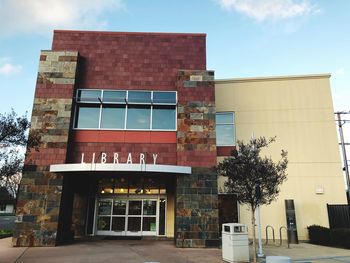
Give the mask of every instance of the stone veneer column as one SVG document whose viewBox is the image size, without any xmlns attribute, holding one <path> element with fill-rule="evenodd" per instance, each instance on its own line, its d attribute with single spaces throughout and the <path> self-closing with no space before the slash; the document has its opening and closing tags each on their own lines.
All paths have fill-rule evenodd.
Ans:
<svg viewBox="0 0 350 263">
<path fill-rule="evenodd" d="M 33 150 L 29 153 L 27 153 L 18 195 L 17 208 L 17 222 L 16 222 L 12 241 L 14 246 L 54 246 L 56 243 L 56 239 L 58 224 L 58 220 L 62 188 L 62 176 L 58 174 L 50 173 L 48 168 L 52 164 L 62 164 L 66 162 L 69 131 L 71 120 L 71 112 L 78 57 L 78 52 L 74 51 L 42 51 L 40 57 L 39 71 L 37 79 L 34 103 L 32 114 L 32 122 L 31 131 L 36 131 L 41 135 L 42 143 L 37 151 Z"/>
<path fill-rule="evenodd" d="M 175 236 L 176 240 L 176 246 L 181 247 L 204 247 L 218 244 L 219 235 L 218 216 L 217 176 L 214 168 L 216 161 L 215 108 L 215 96 L 214 71 L 202 71 L 184 70 L 179 72 L 177 82 L 178 96 L 178 122 L 177 143 L 178 165 L 192 166 L 192 175 L 178 175 L 177 180 L 176 207 L 176 232 Z"/>
</svg>

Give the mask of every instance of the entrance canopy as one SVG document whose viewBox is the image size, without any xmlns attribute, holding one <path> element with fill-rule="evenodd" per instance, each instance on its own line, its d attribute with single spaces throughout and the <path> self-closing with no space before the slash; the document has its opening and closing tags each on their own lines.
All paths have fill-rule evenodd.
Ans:
<svg viewBox="0 0 350 263">
<path fill-rule="evenodd" d="M 103 172 L 108 171 L 136 172 L 149 172 L 168 173 L 189 174 L 193 173 L 191 167 L 187 166 L 164 165 L 144 164 L 121 164 L 99 163 L 75 163 L 71 164 L 56 164 L 50 165 L 50 172 L 70 172 L 93 171 L 99 171 Z"/>
</svg>

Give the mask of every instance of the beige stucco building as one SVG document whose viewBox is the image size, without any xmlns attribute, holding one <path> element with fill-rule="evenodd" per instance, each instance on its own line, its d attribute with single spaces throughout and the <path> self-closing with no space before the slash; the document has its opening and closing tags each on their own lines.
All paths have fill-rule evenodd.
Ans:
<svg viewBox="0 0 350 263">
<path fill-rule="evenodd" d="M 328 226 L 327 204 L 346 203 L 329 82 L 330 75 L 324 75 L 216 80 L 214 70 L 206 70 L 206 34 L 135 32 L 108 32 L 55 30 L 51 50 L 43 50 L 40 54 L 31 123 L 31 129 L 42 137 L 42 143 L 38 150 L 27 152 L 17 200 L 16 211 L 17 218 L 13 235 L 13 246 L 55 246 L 81 237 L 106 236 L 140 238 L 172 238 L 177 247 L 207 247 L 220 246 L 221 223 L 240 222 L 250 225 L 249 212 L 245 207 L 238 206 L 233 196 L 223 192 L 222 181 L 215 169 L 218 160 L 230 155 L 238 139 L 247 141 L 253 136 L 277 136 L 277 142 L 264 153 L 277 159 L 282 148 L 289 152 L 288 180 L 284 183 L 278 201 L 262 209 L 262 226 L 271 225 L 277 230 L 286 224 L 285 200 L 294 200 L 298 239 L 307 239 L 306 226 L 313 224 Z"/>
<path fill-rule="evenodd" d="M 346 197 L 341 162 L 333 113 L 333 107 L 329 80 L 330 74 L 314 75 L 229 79 L 216 81 L 216 100 L 217 112 L 234 112 L 235 122 L 236 139 L 246 141 L 250 139 L 253 133 L 255 137 L 263 136 L 268 137 L 277 136 L 276 142 L 264 153 L 278 159 L 282 148 L 288 152 L 288 179 L 282 186 L 278 200 L 270 205 L 261 208 L 261 220 L 264 238 L 266 225 L 272 225 L 277 233 L 279 228 L 286 225 L 285 199 L 294 199 L 298 237 L 302 240 L 308 239 L 307 232 L 307 226 L 314 224 L 329 226 L 327 210 L 327 204 L 346 204 Z M 250 225 L 250 213 L 245 206 L 239 206 L 239 221 L 246 224 Z M 219 178 L 219 189 L 223 182 Z M 218 157 L 219 161 L 224 157 Z"/>
</svg>

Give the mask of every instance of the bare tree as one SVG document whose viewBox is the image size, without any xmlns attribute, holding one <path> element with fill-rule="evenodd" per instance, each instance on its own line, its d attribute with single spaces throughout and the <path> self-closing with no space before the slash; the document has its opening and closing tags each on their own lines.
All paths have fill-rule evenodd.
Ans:
<svg viewBox="0 0 350 263">
<path fill-rule="evenodd" d="M 276 200 L 280 190 L 280 185 L 285 181 L 287 176 L 286 171 L 288 162 L 287 157 L 287 152 L 283 150 L 281 152 L 281 159 L 276 163 L 269 157 L 261 157 L 260 154 L 262 149 L 269 146 L 272 142 L 276 141 L 274 137 L 267 140 L 264 136 L 256 139 L 252 139 L 246 144 L 241 141 L 237 141 L 237 150 L 234 151 L 230 157 L 224 159 L 217 167 L 218 173 L 228 178 L 225 185 L 228 191 L 235 194 L 239 203 L 248 205 L 251 212 L 252 222 L 251 220 L 253 235 L 254 261 L 255 263 L 257 261 L 256 254 L 255 214 L 256 208 L 261 205 L 267 205 Z"/>
</svg>

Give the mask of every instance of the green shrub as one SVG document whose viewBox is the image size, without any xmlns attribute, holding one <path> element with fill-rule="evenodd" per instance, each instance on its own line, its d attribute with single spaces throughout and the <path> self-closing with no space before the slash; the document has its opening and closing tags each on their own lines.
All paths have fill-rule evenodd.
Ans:
<svg viewBox="0 0 350 263">
<path fill-rule="evenodd" d="M 0 239 L 3 238 L 12 236 L 12 230 L 8 230 L 0 229 Z"/>
<path fill-rule="evenodd" d="M 322 226 L 316 225 L 312 225 L 307 227 L 309 235 L 310 243 L 314 244 L 323 245 L 330 245 L 331 243 L 331 238 L 330 229 Z"/>
<path fill-rule="evenodd" d="M 331 235 L 331 241 L 332 245 L 346 248 L 350 248 L 350 229 L 348 228 L 340 228 L 336 229 L 332 229 L 330 233 Z"/>
<path fill-rule="evenodd" d="M 0 229 L 0 234 L 12 234 L 12 230 L 8 230 Z"/>
</svg>

